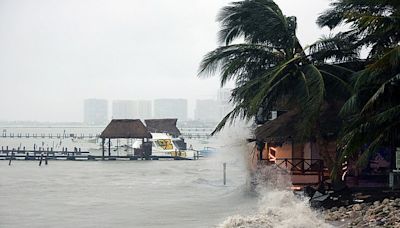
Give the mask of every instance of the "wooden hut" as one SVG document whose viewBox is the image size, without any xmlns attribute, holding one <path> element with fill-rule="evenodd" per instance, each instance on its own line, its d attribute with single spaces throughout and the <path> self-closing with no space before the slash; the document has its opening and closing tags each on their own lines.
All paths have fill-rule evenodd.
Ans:
<svg viewBox="0 0 400 228">
<path fill-rule="evenodd" d="M 319 125 L 321 134 L 317 143 L 316 136 L 311 137 L 306 141 L 298 135 L 299 130 L 295 128 L 302 118 L 300 113 L 296 110 L 289 111 L 279 116 L 275 119 L 271 120 L 260 126 L 255 130 L 255 134 L 258 147 L 258 159 L 269 164 L 275 164 L 279 167 L 289 172 L 292 176 L 292 181 L 294 185 L 300 185 L 317 184 L 321 182 L 324 178 L 329 176 L 329 169 L 332 165 L 336 155 L 336 137 L 341 125 L 340 120 L 337 115 L 338 109 L 334 106 L 325 105 L 320 115 L 320 123 Z"/>
<path fill-rule="evenodd" d="M 151 144 L 148 139 L 152 138 L 151 134 L 142 122 L 141 120 L 137 119 L 113 119 L 104 130 L 99 137 L 102 139 L 102 155 L 104 160 L 105 147 L 104 145 L 107 138 L 108 140 L 108 155 L 111 156 L 111 139 L 142 139 L 142 147 L 138 149 L 141 150 L 143 155 L 151 155 Z"/>
<path fill-rule="evenodd" d="M 152 133 L 166 133 L 174 137 L 177 137 L 181 135 L 181 133 L 177 127 L 176 125 L 177 123 L 177 119 L 146 119 L 145 122 L 147 129 Z"/>
</svg>

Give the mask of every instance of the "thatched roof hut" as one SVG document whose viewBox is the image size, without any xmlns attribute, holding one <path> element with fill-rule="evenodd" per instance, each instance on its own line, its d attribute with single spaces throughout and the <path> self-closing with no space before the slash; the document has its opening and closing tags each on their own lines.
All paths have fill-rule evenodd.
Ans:
<svg viewBox="0 0 400 228">
<path fill-rule="evenodd" d="M 148 130 L 144 125 L 141 120 L 137 119 L 113 119 L 101 134 L 100 138 L 106 139 L 105 138 L 113 139 L 118 138 L 138 138 L 136 139 L 152 138 L 152 136 Z"/>
<path fill-rule="evenodd" d="M 279 116 L 275 119 L 267 122 L 255 129 L 255 135 L 257 140 L 262 142 L 273 143 L 281 144 L 287 141 L 294 140 L 296 141 L 298 138 L 298 131 L 296 127 L 299 123 L 302 117 L 300 112 L 297 110 L 291 110 Z M 338 115 L 340 108 L 339 104 L 334 103 L 332 104 L 326 104 L 322 107 L 319 120 L 319 125 L 322 136 L 328 138 L 332 137 L 336 137 L 339 132 L 342 121 Z"/>
<path fill-rule="evenodd" d="M 267 122 L 261 126 L 255 129 L 255 134 L 257 141 L 280 144 L 286 141 L 291 140 L 294 135 L 295 131 L 295 127 L 293 123 L 298 115 L 298 111 L 290 111 L 281 115 L 277 118 L 273 120 Z"/>
<path fill-rule="evenodd" d="M 148 119 L 144 121 L 146 125 L 148 130 L 152 133 L 166 133 L 176 137 L 182 134 L 181 133 L 179 130 L 176 125 L 177 121 L 177 119 Z"/>
</svg>

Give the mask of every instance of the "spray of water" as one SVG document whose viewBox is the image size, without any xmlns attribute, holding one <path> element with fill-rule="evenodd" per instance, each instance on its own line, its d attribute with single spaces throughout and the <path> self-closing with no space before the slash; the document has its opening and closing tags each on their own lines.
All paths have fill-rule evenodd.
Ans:
<svg viewBox="0 0 400 228">
<path fill-rule="evenodd" d="M 250 189 L 255 192 L 258 198 L 258 208 L 257 212 L 250 215 L 236 215 L 229 217 L 218 226 L 221 228 L 239 228 L 284 227 L 292 228 L 295 227 L 301 228 L 318 227 L 331 227 L 331 225 L 325 223 L 322 216 L 317 212 L 310 208 L 307 198 L 297 196 L 290 189 L 291 186 L 290 177 L 287 173 L 279 171 L 278 167 L 261 165 L 251 168 L 251 162 L 249 162 L 252 155 L 251 151 L 255 145 L 249 145 L 245 140 L 251 136 L 248 125 L 243 123 L 239 123 L 223 132 L 218 138 L 223 144 L 228 144 L 230 146 L 222 147 L 221 156 L 235 156 L 241 160 L 248 171 Z M 231 153 L 224 152 L 224 148 Z"/>
</svg>

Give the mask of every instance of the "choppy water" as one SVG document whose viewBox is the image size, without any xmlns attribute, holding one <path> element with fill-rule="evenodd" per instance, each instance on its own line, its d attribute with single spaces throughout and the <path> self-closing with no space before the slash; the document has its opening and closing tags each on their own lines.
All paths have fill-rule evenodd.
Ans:
<svg viewBox="0 0 400 228">
<path fill-rule="evenodd" d="M 0 227 L 135 227 L 284 227 L 321 227 L 328 226 L 318 217 L 318 213 L 311 210 L 305 200 L 299 199 L 286 189 L 288 182 L 284 179 L 279 183 L 270 181 L 277 178 L 269 173 L 263 173 L 259 179 L 259 187 L 252 192 L 248 187 L 248 174 L 244 155 L 248 150 L 245 141 L 247 131 L 233 129 L 229 133 L 221 135 L 219 139 L 208 144 L 218 148 L 219 153 L 216 157 L 195 161 L 50 161 L 49 165 L 39 167 L 36 161 L 14 161 L 10 167 L 6 161 L 0 161 Z M 222 173 L 222 162 L 227 162 L 227 185 L 223 186 Z"/>
</svg>

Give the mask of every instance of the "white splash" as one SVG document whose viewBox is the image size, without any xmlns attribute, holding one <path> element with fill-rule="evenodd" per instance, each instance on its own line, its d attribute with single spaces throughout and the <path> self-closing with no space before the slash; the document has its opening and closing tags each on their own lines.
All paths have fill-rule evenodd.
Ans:
<svg viewBox="0 0 400 228">
<path fill-rule="evenodd" d="M 272 166 L 259 166 L 253 174 L 249 176 L 250 182 L 256 187 L 252 189 L 257 193 L 259 199 L 259 203 L 257 212 L 250 215 L 236 215 L 229 217 L 221 224 L 217 227 L 224 228 L 262 228 L 269 227 L 274 228 L 276 227 L 289 228 L 332 227 L 332 226 L 324 222 L 323 217 L 317 212 L 310 208 L 307 198 L 302 198 L 294 194 L 290 189 L 291 185 L 289 176 L 281 171 L 277 168 Z M 249 156 L 251 154 L 242 152 L 252 150 L 244 140 L 250 137 L 250 131 L 245 129 L 250 129 L 245 125 L 241 124 L 226 130 L 224 134 L 219 136 L 217 140 L 226 139 L 222 142 L 231 146 L 226 146 L 226 150 L 232 150 L 229 156 L 236 156 L 241 159 L 244 155 Z M 249 164 L 244 159 L 243 165 Z M 231 154 L 235 151 L 240 151 L 239 153 Z M 221 153 L 226 155 L 230 153 L 228 153 Z"/>
</svg>

